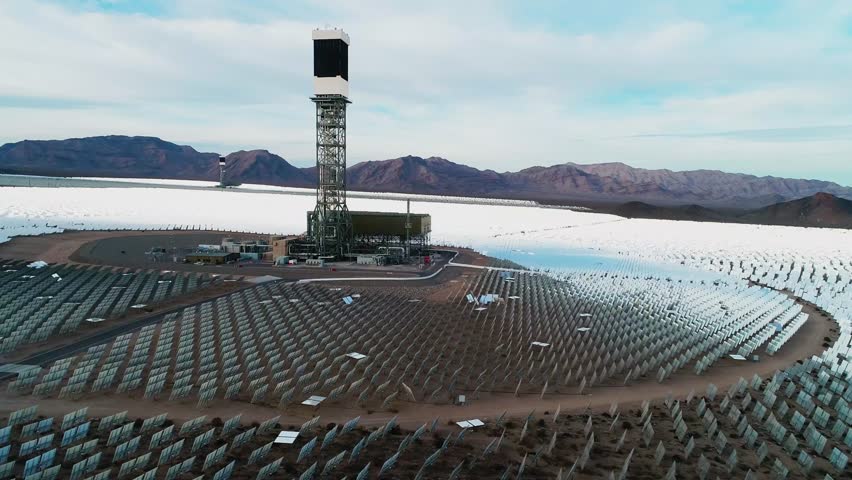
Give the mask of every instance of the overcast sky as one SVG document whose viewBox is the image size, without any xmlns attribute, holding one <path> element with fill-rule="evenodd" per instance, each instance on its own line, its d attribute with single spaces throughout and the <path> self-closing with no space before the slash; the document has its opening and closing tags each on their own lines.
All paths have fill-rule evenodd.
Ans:
<svg viewBox="0 0 852 480">
<path fill-rule="evenodd" d="M 436 0 L 410 2 L 402 1 L 60 0 L 43 2 L 0 0 L 0 142 L 112 134 L 149 135 L 219 153 L 264 147 L 298 165 L 309 165 L 314 157 L 311 29 L 327 25 L 343 27 L 350 35 L 349 163 L 412 155 L 444 157 L 459 163 L 502 171 L 567 162 L 585 163 L 622 162 L 643 168 L 716 169 L 757 174 L 825 179 L 852 186 L 852 3 L 848 1 L 640 1 L 611 2 Z"/>
</svg>

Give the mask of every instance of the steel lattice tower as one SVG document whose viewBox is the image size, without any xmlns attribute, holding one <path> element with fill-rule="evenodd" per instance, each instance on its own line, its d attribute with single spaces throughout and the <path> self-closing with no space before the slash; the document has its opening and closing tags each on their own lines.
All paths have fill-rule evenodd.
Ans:
<svg viewBox="0 0 852 480">
<path fill-rule="evenodd" d="M 346 201 L 346 108 L 349 101 L 343 95 L 319 95 L 311 99 L 316 105 L 316 162 L 318 182 L 316 192 L 316 205 L 314 210 L 312 230 L 319 255 L 339 257 L 348 254 L 351 237 L 351 220 Z"/>
<path fill-rule="evenodd" d="M 316 155 L 317 179 L 316 204 L 309 227 L 309 236 L 314 241 L 317 255 L 339 257 L 349 255 L 352 236 L 351 218 L 346 203 L 346 110 L 348 101 L 348 54 L 349 36 L 340 29 L 319 29 L 313 31 L 314 63 L 314 86 L 315 96 L 311 98 L 316 107 Z"/>
</svg>

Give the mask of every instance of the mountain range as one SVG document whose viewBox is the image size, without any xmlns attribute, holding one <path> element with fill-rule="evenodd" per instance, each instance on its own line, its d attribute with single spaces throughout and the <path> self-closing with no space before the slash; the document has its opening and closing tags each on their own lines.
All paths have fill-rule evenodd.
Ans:
<svg viewBox="0 0 852 480">
<path fill-rule="evenodd" d="M 392 159 L 357 163 L 347 168 L 347 185 L 351 190 L 523 199 L 555 204 L 579 204 L 601 208 L 626 215 L 677 217 L 723 221 L 735 210 L 740 219 L 747 212 L 759 216 L 754 210 L 826 193 L 841 200 L 852 199 L 852 188 L 826 181 L 757 176 L 711 170 L 676 171 L 635 168 L 622 163 L 581 164 L 573 163 L 532 167 L 514 172 L 482 170 L 437 157 L 409 156 Z M 77 176 L 206 180 L 218 181 L 218 154 L 201 152 L 154 137 L 100 136 L 62 140 L 26 140 L 0 146 L 0 173 L 60 176 Z M 267 150 L 237 151 L 226 156 L 228 183 L 251 183 L 311 188 L 316 182 L 316 168 L 299 168 Z M 760 215 L 787 218 L 780 212 L 764 212 Z"/>
<path fill-rule="evenodd" d="M 852 201 L 826 193 L 818 193 L 810 196 L 755 209 L 715 209 L 697 205 L 667 206 L 658 206 L 636 201 L 612 206 L 601 206 L 598 211 L 610 213 L 628 218 L 641 218 L 752 224 L 840 228 L 852 229 Z"/>
</svg>

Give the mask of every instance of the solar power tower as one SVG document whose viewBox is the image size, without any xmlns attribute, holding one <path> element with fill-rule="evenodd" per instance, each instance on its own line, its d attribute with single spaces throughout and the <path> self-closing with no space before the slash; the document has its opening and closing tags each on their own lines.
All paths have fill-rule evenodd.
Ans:
<svg viewBox="0 0 852 480">
<path fill-rule="evenodd" d="M 316 134 L 317 198 L 310 235 L 315 242 L 318 255 L 340 257 L 349 253 L 352 234 L 352 224 L 346 201 L 346 111 L 349 91 L 348 82 L 348 56 L 349 36 L 341 29 L 316 29 L 312 34 L 314 49 L 314 97 L 310 98 L 316 104 Z"/>
<path fill-rule="evenodd" d="M 226 157 L 220 155 L 218 165 L 219 165 L 220 181 L 219 187 L 225 187 L 226 161 Z"/>
</svg>

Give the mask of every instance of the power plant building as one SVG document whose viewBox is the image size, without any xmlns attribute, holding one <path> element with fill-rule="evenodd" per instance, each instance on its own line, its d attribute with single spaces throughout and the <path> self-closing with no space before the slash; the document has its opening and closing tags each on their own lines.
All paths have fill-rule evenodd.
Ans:
<svg viewBox="0 0 852 480">
<path fill-rule="evenodd" d="M 233 252 L 195 252 L 197 253 L 192 253 L 185 256 L 184 261 L 188 263 L 211 265 L 219 265 L 236 262 L 240 260 L 240 254 Z"/>
</svg>

